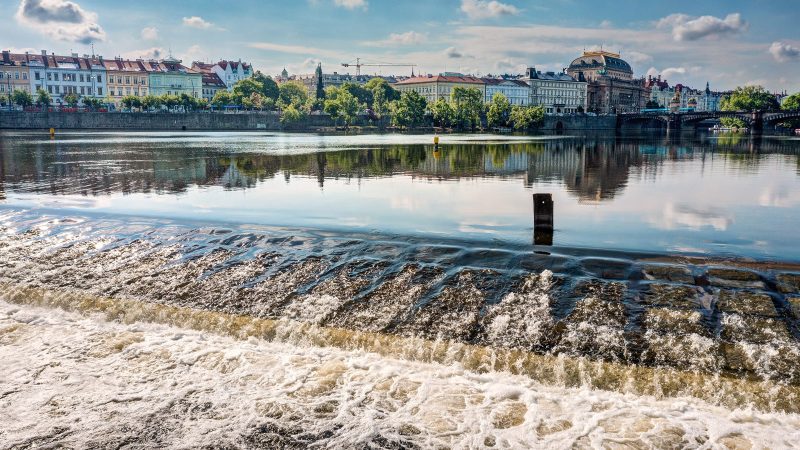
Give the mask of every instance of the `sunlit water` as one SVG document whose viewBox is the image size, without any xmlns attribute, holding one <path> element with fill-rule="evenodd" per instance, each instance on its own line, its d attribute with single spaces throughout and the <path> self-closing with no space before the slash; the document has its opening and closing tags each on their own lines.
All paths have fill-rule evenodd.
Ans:
<svg viewBox="0 0 800 450">
<path fill-rule="evenodd" d="M 73 133 L 50 138 L 30 133 L 0 134 L 0 358 L 17 361 L 0 372 L 0 408 L 14 413 L 0 418 L 0 444 L 35 445 L 64 442 L 74 446 L 137 445 L 330 446 L 362 445 L 369 448 L 630 446 L 635 447 L 789 447 L 796 441 L 800 408 L 800 239 L 800 140 L 790 138 L 690 137 L 589 137 L 443 136 L 437 150 L 428 135 L 334 136 L 246 133 Z M 555 216 L 554 245 L 533 245 L 533 193 L 552 193 Z M 93 411 L 77 426 L 70 409 Z M 174 393 L 166 396 L 162 379 L 173 379 Z"/>
</svg>

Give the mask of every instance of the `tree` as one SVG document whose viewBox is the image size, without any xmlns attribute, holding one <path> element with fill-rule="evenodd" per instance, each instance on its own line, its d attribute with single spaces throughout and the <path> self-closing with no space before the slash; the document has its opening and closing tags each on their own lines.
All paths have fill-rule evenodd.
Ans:
<svg viewBox="0 0 800 450">
<path fill-rule="evenodd" d="M 364 88 L 372 92 L 374 98 L 377 92 L 381 91 L 383 92 L 383 96 L 387 102 L 395 101 L 400 99 L 400 92 L 390 86 L 386 80 L 380 77 L 373 77 L 364 86 Z"/>
<path fill-rule="evenodd" d="M 50 106 L 52 102 L 52 98 L 48 92 L 40 88 L 37 91 L 36 104 L 39 106 L 46 107 Z"/>
<path fill-rule="evenodd" d="M 429 106 L 435 124 L 441 127 L 447 128 L 452 127 L 455 121 L 455 111 L 451 104 L 446 100 L 441 98 Z"/>
<path fill-rule="evenodd" d="M 79 98 L 77 94 L 73 93 L 69 93 L 64 96 L 64 101 L 68 106 L 73 108 L 77 106 L 79 102 Z"/>
<path fill-rule="evenodd" d="M 34 101 L 32 96 L 29 92 L 22 90 L 14 90 L 12 95 L 12 99 L 13 103 L 18 105 L 24 108 L 27 107 L 32 106 Z"/>
<path fill-rule="evenodd" d="M 211 101 L 212 105 L 218 108 L 222 108 L 229 105 L 233 103 L 233 97 L 226 89 L 222 89 L 217 91 Z"/>
<path fill-rule="evenodd" d="M 297 123 L 303 120 L 306 116 L 306 112 L 302 108 L 298 108 L 290 104 L 283 109 L 281 113 L 280 119 L 281 123 L 285 125 L 289 125 Z"/>
<path fill-rule="evenodd" d="M 121 104 L 128 109 L 131 110 L 134 108 L 137 108 L 141 106 L 141 102 L 138 96 L 128 95 L 121 99 Z"/>
<path fill-rule="evenodd" d="M 264 99 L 263 95 L 259 92 L 253 92 L 249 97 L 250 102 L 253 106 L 253 108 L 261 110 L 263 108 L 264 104 Z"/>
<path fill-rule="evenodd" d="M 531 129 L 541 124 L 544 118 L 544 108 L 541 106 L 531 106 L 527 107 L 518 105 L 514 105 L 511 110 L 510 117 L 510 122 L 515 130 L 523 131 Z"/>
<path fill-rule="evenodd" d="M 279 89 L 277 84 L 270 76 L 266 76 L 262 73 L 260 71 L 256 71 L 252 78 L 253 79 L 262 84 L 261 93 L 264 98 L 271 99 L 274 101 L 277 100 L 279 93 Z"/>
<path fill-rule="evenodd" d="M 401 98 L 397 101 L 391 103 L 392 119 L 395 125 L 401 126 L 409 128 L 413 128 L 423 123 L 427 104 L 426 100 L 416 91 L 403 92 Z"/>
<path fill-rule="evenodd" d="M 93 110 L 96 110 L 100 109 L 103 105 L 103 100 L 99 98 L 91 97 L 85 97 L 84 99 L 83 97 L 83 102 L 84 106 Z"/>
<path fill-rule="evenodd" d="M 781 110 L 794 111 L 800 111 L 800 93 L 797 93 L 785 98 L 781 106 Z"/>
<path fill-rule="evenodd" d="M 316 86 L 315 93 L 317 99 L 324 99 L 325 97 L 322 68 L 321 67 L 321 63 L 319 63 L 316 69 L 315 73 L 316 81 Z"/>
<path fill-rule="evenodd" d="M 145 110 L 156 109 L 160 108 L 162 103 L 160 97 L 152 95 L 148 95 L 141 98 L 141 107 Z"/>
<path fill-rule="evenodd" d="M 451 100 L 455 105 L 456 119 L 457 126 L 463 129 L 474 129 L 481 124 L 481 113 L 483 109 L 483 95 L 479 89 L 475 88 L 468 88 L 456 87 L 452 89 Z"/>
<path fill-rule="evenodd" d="M 163 94 L 160 99 L 161 103 L 165 106 L 170 110 L 174 109 L 179 103 L 180 105 L 180 100 L 178 96 L 169 94 Z"/>
<path fill-rule="evenodd" d="M 347 126 L 351 125 L 355 120 L 361 108 L 361 106 L 357 98 L 342 86 L 342 88 L 330 87 L 325 91 L 324 111 L 332 116 L 336 123 L 341 118 Z"/>
<path fill-rule="evenodd" d="M 757 110 L 762 111 L 776 110 L 780 108 L 777 100 L 775 96 L 767 91 L 761 86 L 745 86 L 743 87 L 738 87 L 728 96 L 723 99 L 720 105 L 722 111 L 753 111 Z"/>
<path fill-rule="evenodd" d="M 197 106 L 197 100 L 195 97 L 185 93 L 181 93 L 179 96 L 179 103 L 184 109 L 184 111 L 194 110 Z"/>
<path fill-rule="evenodd" d="M 487 110 L 487 123 L 489 127 L 502 127 L 507 126 L 510 118 L 511 109 L 511 105 L 507 98 L 501 93 L 495 93 L 492 98 Z"/>
<path fill-rule="evenodd" d="M 298 108 L 306 104 L 308 99 L 308 93 L 305 87 L 301 82 L 291 81 L 279 85 L 278 105 L 284 107 L 291 104 Z"/>
<path fill-rule="evenodd" d="M 232 91 L 234 97 L 238 104 L 244 98 L 249 98 L 254 93 L 263 93 L 263 83 L 253 78 L 250 78 L 241 80 L 234 84 Z"/>
<path fill-rule="evenodd" d="M 359 103 L 363 104 L 367 107 L 371 107 L 373 103 L 373 92 L 367 89 L 363 86 L 359 85 L 355 83 L 348 82 L 344 83 L 340 86 L 340 89 L 348 92 L 352 95 L 357 99 Z"/>
</svg>

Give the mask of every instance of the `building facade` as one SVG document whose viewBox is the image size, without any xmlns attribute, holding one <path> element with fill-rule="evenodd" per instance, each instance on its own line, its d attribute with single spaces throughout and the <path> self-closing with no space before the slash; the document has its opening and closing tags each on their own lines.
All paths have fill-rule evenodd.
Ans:
<svg viewBox="0 0 800 450">
<path fill-rule="evenodd" d="M 647 84 L 650 88 L 650 100 L 653 107 L 657 104 L 659 108 L 670 108 L 673 99 L 679 100 L 678 108 L 685 108 L 693 107 L 697 111 L 719 111 L 720 107 L 720 103 L 725 93 L 711 91 L 708 82 L 704 90 L 695 89 L 679 84 L 672 86 L 669 85 L 666 79 L 662 80 L 660 75 L 656 77 L 648 76 Z"/>
<path fill-rule="evenodd" d="M 29 78 L 30 74 L 29 68 L 23 54 L 13 54 L 9 51 L 3 51 L 0 61 L 0 101 L 8 103 L 9 96 L 16 90 L 20 90 L 31 93 L 31 86 Z"/>
<path fill-rule="evenodd" d="M 151 95 L 159 96 L 164 95 L 175 95 L 186 94 L 195 98 L 202 98 L 202 73 L 188 68 L 182 65 L 180 60 L 171 57 L 160 61 L 148 61 L 144 62 L 146 68 L 148 72 L 149 91 Z"/>
<path fill-rule="evenodd" d="M 538 71 L 533 67 L 527 69 L 525 81 L 529 86 L 530 104 L 534 106 L 542 106 L 546 114 L 568 114 L 585 112 L 587 108 L 587 89 L 588 83 L 584 81 L 578 81 L 566 73 L 546 72 Z"/>
<path fill-rule="evenodd" d="M 481 93 L 482 98 L 486 99 L 486 85 L 483 79 L 469 76 L 457 75 L 450 75 L 446 76 L 442 75 L 429 75 L 413 77 L 397 82 L 392 86 L 401 93 L 413 91 L 418 93 L 429 103 L 433 103 L 441 99 L 450 100 L 452 91 L 455 87 L 470 88 L 477 88 Z"/>
<path fill-rule="evenodd" d="M 214 97 L 219 90 L 227 90 L 227 87 L 217 74 L 213 72 L 203 72 L 202 75 L 202 97 L 210 102 Z"/>
<path fill-rule="evenodd" d="M 215 74 L 224 85 L 228 91 L 232 91 L 234 85 L 239 81 L 249 78 L 253 76 L 252 65 L 240 61 L 232 61 L 222 60 L 215 63 L 205 63 L 198 61 L 192 63 L 192 70 L 206 74 Z M 209 77 L 209 81 L 213 80 Z"/>
<path fill-rule="evenodd" d="M 490 102 L 495 94 L 499 93 L 505 96 L 512 105 L 526 106 L 530 104 L 530 86 L 524 81 L 515 79 L 493 78 L 482 78 L 485 85 L 485 102 Z"/>
<path fill-rule="evenodd" d="M 322 74 L 322 81 L 323 89 L 331 86 L 338 87 L 346 83 L 350 83 L 362 85 L 366 83 L 375 76 L 367 75 L 362 75 L 340 74 L 335 72 L 331 74 Z M 299 81 L 305 86 L 310 96 L 314 97 L 316 94 L 318 75 L 316 74 L 312 74 L 308 75 L 299 75 L 294 78 L 290 77 L 285 81 Z"/>
<path fill-rule="evenodd" d="M 118 108 L 123 97 L 128 96 L 134 96 L 143 97 L 149 95 L 149 75 L 146 62 L 140 59 L 136 60 L 128 60 L 120 58 L 116 58 L 112 60 L 104 60 L 103 64 L 106 69 L 108 94 L 107 98 L 110 98 Z"/>
<path fill-rule="evenodd" d="M 27 53 L 23 55 L 29 69 L 29 78 L 31 93 L 35 96 L 37 91 L 41 89 L 49 93 L 55 105 L 62 105 L 66 103 L 64 97 L 68 94 L 74 94 L 80 97 L 88 97 L 103 98 L 108 94 L 106 70 L 100 57 L 85 55 L 81 58 L 76 52 L 69 56 L 48 55 L 44 49 L 39 55 Z"/>
<path fill-rule="evenodd" d="M 617 54 L 604 51 L 585 51 L 582 56 L 572 61 L 566 72 L 570 76 L 576 80 L 587 82 L 587 111 L 602 114 L 610 114 L 632 112 L 637 112 L 644 108 L 650 97 L 650 90 L 644 79 L 634 79 L 630 65 Z"/>
</svg>

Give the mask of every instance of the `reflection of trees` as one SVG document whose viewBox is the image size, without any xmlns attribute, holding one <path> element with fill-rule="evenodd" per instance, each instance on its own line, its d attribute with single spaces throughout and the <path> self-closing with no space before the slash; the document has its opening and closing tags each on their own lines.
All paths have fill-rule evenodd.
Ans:
<svg viewBox="0 0 800 450">
<path fill-rule="evenodd" d="M 289 183 L 294 176 L 314 178 L 322 188 L 327 179 L 356 179 L 391 176 L 401 174 L 430 179 L 454 179 L 466 177 L 524 177 L 527 186 L 537 183 L 562 183 L 581 200 L 600 201 L 613 198 L 624 189 L 630 176 L 658 177 L 664 161 L 697 158 L 705 159 L 707 154 L 720 153 L 743 169 L 759 164 L 764 153 L 781 153 L 796 157 L 800 149 L 796 142 L 776 139 L 755 139 L 722 140 L 703 137 L 678 143 L 669 140 L 605 138 L 565 139 L 507 143 L 467 143 L 441 146 L 435 153 L 430 145 L 386 145 L 378 147 L 289 155 L 275 155 L 256 153 L 227 153 L 225 149 L 181 148 L 155 143 L 104 144 L 100 146 L 73 144 L 68 141 L 0 141 L 0 180 L 0 193 L 7 189 L 60 194 L 105 195 L 114 192 L 182 192 L 192 186 L 221 186 L 227 189 L 247 189 L 281 175 Z"/>
</svg>

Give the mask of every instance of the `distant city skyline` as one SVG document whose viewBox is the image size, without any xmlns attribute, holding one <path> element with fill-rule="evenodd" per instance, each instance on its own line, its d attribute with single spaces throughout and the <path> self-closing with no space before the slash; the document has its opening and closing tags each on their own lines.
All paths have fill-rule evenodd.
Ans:
<svg viewBox="0 0 800 450">
<path fill-rule="evenodd" d="M 355 73 L 339 64 L 360 58 L 364 61 L 414 63 L 423 74 L 450 71 L 474 74 L 523 73 L 528 65 L 541 70 L 561 71 L 585 49 L 598 47 L 617 52 L 632 65 L 636 77 L 660 74 L 670 82 L 702 88 L 708 80 L 716 91 L 747 84 L 760 84 L 771 90 L 800 91 L 800 78 L 792 76 L 800 67 L 800 44 L 796 30 L 796 2 L 788 0 L 765 2 L 737 1 L 682 1 L 643 4 L 636 0 L 598 1 L 559 0 L 543 1 L 454 0 L 437 2 L 360 0 L 314 0 L 265 4 L 254 0 L 228 2 L 158 2 L 145 0 L 132 4 L 94 0 L 0 0 L 0 6 L 11 18 L 0 32 L 2 50 L 38 52 L 43 49 L 60 54 L 95 52 L 106 57 L 163 58 L 170 53 L 190 64 L 194 60 L 242 59 L 268 75 L 275 75 L 285 67 L 291 73 L 306 74 L 321 62 L 326 72 Z M 378 73 L 411 74 L 408 68 L 386 68 Z"/>
</svg>

